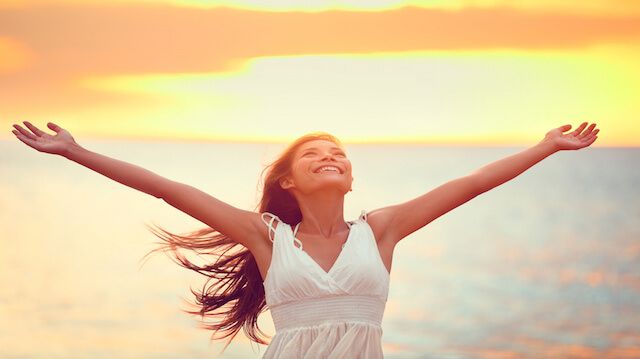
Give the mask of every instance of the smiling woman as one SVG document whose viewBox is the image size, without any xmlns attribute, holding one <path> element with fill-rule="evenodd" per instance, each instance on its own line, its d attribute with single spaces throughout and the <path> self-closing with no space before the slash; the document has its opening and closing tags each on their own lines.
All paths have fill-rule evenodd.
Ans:
<svg viewBox="0 0 640 359">
<path fill-rule="evenodd" d="M 308 217 L 303 216 L 305 211 L 315 209 L 303 207 L 300 203 L 309 203 L 331 198 L 341 198 L 351 187 L 350 164 L 343 151 L 339 139 L 327 133 L 317 132 L 304 135 L 295 141 L 273 162 L 263 170 L 264 182 L 261 199 L 255 212 L 244 211 L 223 205 L 225 210 L 236 213 L 228 218 L 218 218 L 215 206 L 220 206 L 219 201 L 209 198 L 213 203 L 202 202 L 198 208 L 200 194 L 185 192 L 178 186 L 174 191 L 166 189 L 162 198 L 171 205 L 188 213 L 197 218 L 199 213 L 210 227 L 184 235 L 172 234 L 164 230 L 153 232 L 168 244 L 155 250 L 170 251 L 180 265 L 206 275 L 215 280 L 206 290 L 195 294 L 199 310 L 188 313 L 220 319 L 217 323 L 208 324 L 207 328 L 221 334 L 218 338 L 230 337 L 227 346 L 241 328 L 254 341 L 265 344 L 264 334 L 257 326 L 258 315 L 268 307 L 272 310 L 276 307 L 277 299 L 265 295 L 265 289 L 269 288 L 273 275 L 273 268 L 278 266 L 276 243 L 277 234 L 273 221 L 278 218 L 278 223 L 297 224 L 296 232 L 305 217 L 311 228 L 320 224 L 332 230 L 331 236 L 343 235 L 342 202 L 327 201 L 340 211 L 310 213 Z M 179 252 L 178 248 L 219 255 L 217 262 L 199 267 Z M 308 237 L 311 248 L 324 249 L 316 246 L 323 244 L 310 231 L 304 238 Z M 338 173 L 315 172 L 328 163 L 341 169 Z M 267 353 L 272 356 L 275 347 L 271 344 Z M 328 227 L 324 225 L 328 217 L 333 221 Z M 318 213 L 329 214 L 326 218 L 313 215 Z M 243 230 L 233 230 L 233 226 L 244 227 Z M 272 216 L 270 223 L 265 220 L 265 216 Z M 310 261 L 314 252 L 307 251 Z M 276 333 L 274 341 L 283 336 Z M 319 266 L 326 260 L 322 256 Z"/>
<path fill-rule="evenodd" d="M 241 329 L 255 342 L 268 344 L 257 324 L 258 315 L 269 308 L 277 331 L 264 354 L 264 358 L 382 358 L 382 320 L 388 296 L 393 251 L 399 241 L 451 210 L 515 177 L 546 157 L 560 150 L 575 150 L 587 147 L 595 141 L 599 130 L 585 122 L 572 132 L 566 133 L 572 125 L 566 125 L 550 130 L 538 144 L 521 152 L 487 165 L 468 175 L 450 181 L 410 201 L 362 213 L 358 219 L 346 222 L 343 217 L 344 196 L 350 191 L 353 180 L 351 163 L 337 137 L 325 132 L 315 132 L 299 137 L 263 170 L 264 182 L 261 198 L 255 212 L 239 209 L 189 185 L 169 180 L 143 168 L 90 151 L 80 146 L 68 131 L 53 123 L 46 125 L 57 134 L 51 135 L 25 121 L 27 130 L 16 124 L 13 132 L 19 140 L 38 151 L 62 156 L 123 184 L 156 197 L 206 224 L 205 228 L 183 235 L 173 234 L 161 228 L 150 230 L 166 243 L 150 253 L 161 250 L 171 253 L 178 264 L 209 277 L 202 292 L 194 291 L 197 309 L 189 312 L 218 320 L 203 327 L 213 330 L 213 339 L 229 338 L 226 347 Z M 202 266 L 195 264 L 180 253 L 179 248 L 216 256 L 216 261 Z"/>
</svg>

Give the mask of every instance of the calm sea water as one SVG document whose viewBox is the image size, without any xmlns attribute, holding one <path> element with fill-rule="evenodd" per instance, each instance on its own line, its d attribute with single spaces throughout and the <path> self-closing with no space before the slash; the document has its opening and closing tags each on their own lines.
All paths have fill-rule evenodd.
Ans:
<svg viewBox="0 0 640 359">
<path fill-rule="evenodd" d="M 390 292 L 383 324 L 384 351 L 387 358 L 640 358 L 640 148 L 589 148 L 578 151 L 555 153 L 521 175 L 451 211 L 405 239 L 395 249 Z M 167 256 L 156 254 L 143 263 L 142 258 L 158 240 L 143 225 L 151 222 L 179 234 L 205 225 L 159 200 L 120 184 L 64 158 L 40 153 L 15 140 L 0 143 L 0 358 L 260 358 L 266 347 L 250 343 L 241 333 L 221 356 L 222 342 L 209 342 L 210 332 L 198 328 L 198 318 L 184 313 L 193 297 L 188 288 L 201 289 L 205 278 L 176 265 Z M 491 162 L 526 149 L 522 147 L 493 148 L 347 145 L 354 168 L 354 190 L 346 196 L 346 219 L 355 219 L 363 208 L 369 210 L 406 201 Z M 87 148 L 146 168 L 171 179 L 188 183 L 244 210 L 256 207 L 259 171 L 283 149 L 281 145 L 146 143 L 79 141 Z M 269 334 L 275 333 L 268 311 L 261 318 L 261 327 Z"/>
</svg>

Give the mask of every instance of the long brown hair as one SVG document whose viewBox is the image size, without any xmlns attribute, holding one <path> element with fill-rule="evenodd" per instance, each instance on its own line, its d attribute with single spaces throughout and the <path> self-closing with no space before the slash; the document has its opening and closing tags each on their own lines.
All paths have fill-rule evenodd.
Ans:
<svg viewBox="0 0 640 359">
<path fill-rule="evenodd" d="M 165 242 L 154 242 L 162 245 L 147 254 L 160 251 L 170 254 L 170 258 L 179 265 L 208 277 L 202 291 L 190 289 L 195 296 L 195 310 L 184 310 L 190 314 L 199 314 L 203 320 L 201 328 L 213 330 L 211 340 L 229 338 L 222 351 L 226 349 L 241 328 L 250 340 L 262 344 L 269 344 L 264 339 L 269 337 L 259 329 L 257 322 L 258 317 L 266 308 L 265 294 L 261 275 L 254 257 L 247 248 L 212 228 L 207 227 L 181 235 L 171 233 L 158 226 L 158 230 L 145 224 L 150 231 Z M 266 166 L 261 173 L 263 180 L 262 196 L 256 208 L 259 213 L 269 212 L 278 216 L 283 222 L 294 225 L 303 219 L 298 203 L 294 196 L 280 186 L 279 180 L 291 173 L 295 153 L 300 146 L 307 142 L 315 140 L 328 140 L 342 148 L 341 142 L 334 136 L 325 132 L 312 132 L 299 137 L 280 154 L 277 159 Z M 214 255 L 217 259 L 212 263 L 200 266 L 187 259 L 179 250 L 180 248 L 190 250 L 198 254 Z M 219 320 L 216 322 L 204 323 L 205 316 Z"/>
</svg>

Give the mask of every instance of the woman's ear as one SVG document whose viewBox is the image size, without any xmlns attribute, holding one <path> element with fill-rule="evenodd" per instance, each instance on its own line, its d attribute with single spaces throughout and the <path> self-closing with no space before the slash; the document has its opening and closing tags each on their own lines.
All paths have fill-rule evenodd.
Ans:
<svg viewBox="0 0 640 359">
<path fill-rule="evenodd" d="M 288 177 L 284 177 L 279 180 L 280 187 L 286 190 L 287 189 L 293 187 L 293 184 L 290 178 Z"/>
</svg>

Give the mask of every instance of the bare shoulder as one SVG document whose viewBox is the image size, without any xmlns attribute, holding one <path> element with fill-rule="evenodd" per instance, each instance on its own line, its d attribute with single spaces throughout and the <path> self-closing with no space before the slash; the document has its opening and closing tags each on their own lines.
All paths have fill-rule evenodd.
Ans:
<svg viewBox="0 0 640 359">
<path fill-rule="evenodd" d="M 274 237 L 276 228 L 281 224 L 278 217 L 268 212 L 252 212 L 248 216 L 248 220 L 251 224 L 253 230 L 250 232 L 255 233 L 255 237 L 251 241 L 254 247 L 263 247 L 266 243 L 269 247 Z"/>
<path fill-rule="evenodd" d="M 254 225 L 257 228 L 258 238 L 253 241 L 253 247 L 249 248 L 255 259 L 259 269 L 262 278 L 265 279 L 271 262 L 273 247 L 272 242 L 275 237 L 276 228 L 282 224 L 276 216 L 268 212 L 263 212 L 261 213 L 255 213 L 252 219 Z"/>
<path fill-rule="evenodd" d="M 240 210 L 235 213 L 236 217 L 235 220 L 236 226 L 231 227 L 224 234 L 230 237 L 233 241 L 243 245 L 251 251 L 264 247 L 265 243 L 269 241 L 267 235 L 267 228 L 261 218 L 261 213 L 247 210 Z"/>
<path fill-rule="evenodd" d="M 392 218 L 393 212 L 392 207 L 384 207 L 367 212 L 367 222 L 372 230 L 377 243 L 378 250 L 382 261 L 388 273 L 392 272 L 391 271 L 395 247 L 398 241 L 392 237 L 395 232 L 389 228 L 392 224 Z"/>
<path fill-rule="evenodd" d="M 271 249 L 271 239 L 273 239 L 275 229 L 279 224 L 277 218 L 270 223 L 272 217 L 267 213 L 263 213 L 247 210 L 237 210 L 233 221 L 237 224 L 228 228 L 224 234 L 228 236 L 231 240 L 242 245 L 251 251 L 256 257 L 260 257 L 266 253 L 270 253 Z M 269 233 L 269 223 L 274 230 Z"/>
<path fill-rule="evenodd" d="M 367 221 L 372 230 L 377 241 L 379 245 L 386 244 L 395 243 L 394 238 L 391 238 L 393 231 L 388 230 L 391 224 L 393 213 L 393 206 L 389 206 L 380 208 L 367 212 Z"/>
</svg>

